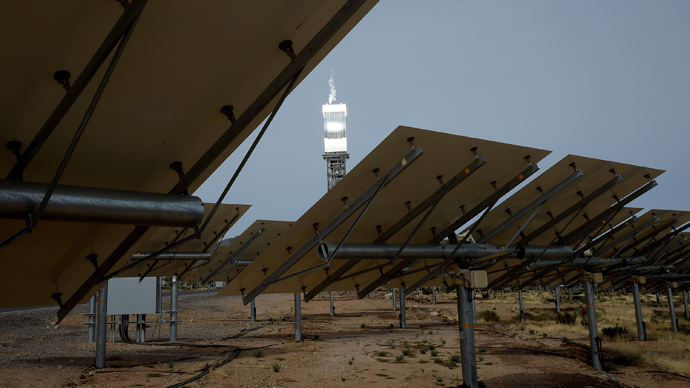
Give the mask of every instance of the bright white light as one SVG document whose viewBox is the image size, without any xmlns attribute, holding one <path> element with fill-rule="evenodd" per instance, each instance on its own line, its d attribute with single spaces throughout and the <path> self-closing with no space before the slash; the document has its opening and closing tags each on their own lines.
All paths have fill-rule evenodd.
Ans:
<svg viewBox="0 0 690 388">
<path fill-rule="evenodd" d="M 344 129 L 344 125 L 340 122 L 328 122 L 326 125 L 326 130 L 329 132 L 336 132 L 341 131 Z"/>
</svg>

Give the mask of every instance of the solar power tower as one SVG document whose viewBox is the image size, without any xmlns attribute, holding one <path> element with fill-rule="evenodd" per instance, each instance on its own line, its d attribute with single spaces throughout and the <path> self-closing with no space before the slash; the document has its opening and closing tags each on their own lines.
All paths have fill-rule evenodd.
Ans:
<svg viewBox="0 0 690 388">
<path fill-rule="evenodd" d="M 324 152 L 323 157 L 327 164 L 327 190 L 331 190 L 346 174 L 346 161 L 349 157 L 347 150 L 346 123 L 347 111 L 346 104 L 332 104 L 336 95 L 333 74 L 329 80 L 330 91 L 328 104 L 322 105 L 322 112 L 324 119 Z M 333 291 L 330 291 L 330 316 L 335 317 L 334 296 Z"/>
<path fill-rule="evenodd" d="M 322 105 L 322 112 L 324 119 L 324 147 L 325 151 L 323 157 L 327 164 L 327 182 L 329 190 L 339 182 L 346 175 L 346 161 L 349 157 L 347 150 L 346 125 L 347 109 L 345 104 L 331 104 L 335 99 L 335 89 L 332 76 L 329 82 L 331 88 L 331 92 L 329 96 L 329 103 Z"/>
</svg>

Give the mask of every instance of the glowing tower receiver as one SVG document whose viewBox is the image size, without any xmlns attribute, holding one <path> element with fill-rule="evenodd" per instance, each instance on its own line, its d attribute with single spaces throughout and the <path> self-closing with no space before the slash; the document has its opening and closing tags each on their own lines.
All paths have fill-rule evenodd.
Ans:
<svg viewBox="0 0 690 388">
<path fill-rule="evenodd" d="M 327 182 L 329 190 L 346 175 L 346 160 L 350 157 L 347 152 L 346 121 L 347 113 L 346 104 L 331 104 L 335 99 L 335 88 L 332 73 L 329 84 L 331 88 L 331 92 L 329 96 L 329 103 L 322 106 L 322 111 L 324 119 L 324 147 L 325 151 L 323 157 L 327 164 Z"/>
</svg>

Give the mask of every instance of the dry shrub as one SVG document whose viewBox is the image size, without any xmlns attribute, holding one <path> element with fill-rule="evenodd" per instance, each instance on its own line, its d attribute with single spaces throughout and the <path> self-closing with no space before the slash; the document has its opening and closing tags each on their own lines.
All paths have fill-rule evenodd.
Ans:
<svg viewBox="0 0 690 388">
<path fill-rule="evenodd" d="M 477 313 L 477 319 L 482 319 L 487 322 L 498 322 L 501 320 L 496 312 L 491 310 L 486 310 L 488 311 L 481 311 Z"/>
</svg>

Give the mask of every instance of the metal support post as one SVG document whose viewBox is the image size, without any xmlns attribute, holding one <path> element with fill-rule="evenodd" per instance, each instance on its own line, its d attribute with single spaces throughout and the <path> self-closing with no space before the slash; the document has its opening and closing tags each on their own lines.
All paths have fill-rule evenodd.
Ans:
<svg viewBox="0 0 690 388">
<path fill-rule="evenodd" d="M 638 334 L 638 339 L 641 341 L 646 341 L 646 334 L 645 325 L 643 319 L 641 305 L 640 296 L 639 285 L 636 281 L 633 285 L 635 310 Z"/>
<path fill-rule="evenodd" d="M 135 342 L 139 343 L 142 342 L 141 339 L 141 314 L 135 314 L 136 323 L 135 326 Z M 121 318 L 121 325 L 123 324 Z M 127 326 L 128 328 L 128 324 L 127 322 Z"/>
<path fill-rule="evenodd" d="M 97 307 L 96 309 L 97 303 L 98 293 L 95 293 L 89 301 L 88 327 L 88 343 L 92 343 L 96 342 L 96 315 Z M 687 306 L 686 309 L 687 312 Z"/>
<path fill-rule="evenodd" d="M 561 293 L 560 286 L 557 286 L 555 289 L 555 300 L 557 313 L 559 313 L 560 315 L 561 309 Z"/>
<path fill-rule="evenodd" d="M 518 290 L 519 298 L 519 304 L 520 318 L 520 322 L 524 322 L 525 318 L 524 306 L 523 301 L 523 290 L 521 289 Z"/>
<path fill-rule="evenodd" d="M 660 297 L 660 293 L 658 291 L 656 294 L 657 307 L 661 307 Z"/>
<path fill-rule="evenodd" d="M 393 307 L 393 311 L 397 311 L 397 295 L 396 297 L 397 289 L 395 288 L 393 288 L 392 295 Z"/>
<path fill-rule="evenodd" d="M 435 306 L 436 302 L 436 287 L 431 287 L 432 293 L 432 302 Z M 687 308 L 686 309 L 687 311 Z"/>
<path fill-rule="evenodd" d="M 584 281 L 587 306 L 586 308 L 589 328 L 591 352 L 592 358 L 592 364 L 595 369 L 600 371 L 603 370 L 601 359 L 601 355 L 602 349 L 600 349 L 600 337 L 598 337 L 597 320 L 594 295 L 592 285 L 589 281 Z"/>
<path fill-rule="evenodd" d="M 170 323 L 170 342 L 172 343 L 177 342 L 177 336 L 178 300 L 178 283 L 177 276 L 172 276 L 171 286 Z"/>
<path fill-rule="evenodd" d="M 667 291 L 668 297 L 669 308 L 673 332 L 678 332 L 678 323 L 676 317 L 674 302 L 673 297 L 673 291 L 671 287 L 667 287 Z"/>
<path fill-rule="evenodd" d="M 457 303 L 460 331 L 460 343 L 463 386 L 470 388 L 477 388 L 478 384 L 476 358 L 473 322 L 472 302 L 468 299 L 472 298 L 473 291 L 462 286 L 457 287 Z"/>
<path fill-rule="evenodd" d="M 330 315 L 331 317 L 335 317 L 335 313 L 334 298 L 334 292 L 332 291 L 330 291 Z"/>
<path fill-rule="evenodd" d="M 141 331 L 141 343 L 146 342 L 146 314 L 142 314 L 141 316 L 142 320 Z"/>
<path fill-rule="evenodd" d="M 568 292 L 569 302 L 572 303 L 573 299 L 573 289 L 571 286 L 569 289 L 568 287 Z"/>
<path fill-rule="evenodd" d="M 107 316 L 107 301 L 108 283 L 106 282 L 98 293 L 97 324 L 96 355 L 95 368 L 100 369 L 105 367 L 106 349 L 106 338 Z"/>
<path fill-rule="evenodd" d="M 684 291 L 681 293 L 683 294 L 684 304 L 685 309 L 684 316 L 686 320 L 690 320 L 690 311 L 688 308 L 688 295 L 690 292 Z"/>
<path fill-rule="evenodd" d="M 256 310 L 255 299 L 252 299 L 250 303 L 250 314 L 251 322 L 256 322 Z"/>
<path fill-rule="evenodd" d="M 399 317 L 400 323 L 400 327 L 404 329 L 406 328 L 406 324 L 405 305 L 405 287 L 401 287 L 400 290 L 400 312 Z"/>
<path fill-rule="evenodd" d="M 303 342 L 302 331 L 302 327 L 301 323 L 302 319 L 301 308 L 301 298 L 300 293 L 295 293 L 294 296 L 295 309 L 294 307 L 295 315 L 295 342 Z"/>
<path fill-rule="evenodd" d="M 541 295 L 542 291 L 542 286 L 540 283 L 538 286 L 538 294 Z"/>
</svg>

